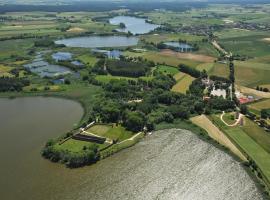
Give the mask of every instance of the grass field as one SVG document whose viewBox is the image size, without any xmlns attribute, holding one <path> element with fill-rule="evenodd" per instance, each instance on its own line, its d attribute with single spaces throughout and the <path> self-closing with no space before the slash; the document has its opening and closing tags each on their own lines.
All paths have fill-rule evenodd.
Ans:
<svg viewBox="0 0 270 200">
<path fill-rule="evenodd" d="M 156 52 L 151 51 L 147 52 L 141 53 L 128 52 L 124 52 L 124 55 L 127 56 L 134 57 L 138 57 L 140 56 L 147 59 L 155 62 L 156 63 L 163 64 L 171 66 L 177 66 L 180 64 L 184 64 L 188 65 L 192 67 L 196 67 L 197 65 L 202 63 L 202 62 L 190 59 L 185 59 L 177 57 L 174 55 L 167 55 L 161 52 Z"/>
<path fill-rule="evenodd" d="M 232 139 L 234 143 L 236 143 L 241 149 L 243 151 L 256 162 L 257 166 L 262 170 L 263 174 L 267 177 L 268 183 L 269 185 L 270 175 L 270 156 L 269 152 L 270 148 L 270 142 L 269 138 L 270 136 L 260 128 L 253 122 L 246 119 L 246 124 L 242 127 L 237 126 L 235 127 L 228 127 L 219 119 L 219 115 L 211 115 L 211 117 L 210 117 L 218 127 Z"/>
<path fill-rule="evenodd" d="M 146 41 L 147 42 L 152 42 L 156 44 L 160 42 L 177 41 L 180 39 L 182 40 L 186 40 L 188 42 L 200 42 L 206 37 L 202 36 L 198 36 L 189 34 L 181 33 L 173 33 L 169 34 L 158 34 L 148 35 L 144 35 L 140 37 L 141 39 Z"/>
<path fill-rule="evenodd" d="M 270 78 L 269 80 L 270 73 L 270 69 L 269 64 L 259 63 L 252 62 L 248 61 L 235 61 L 235 73 L 236 83 L 240 85 L 251 87 L 253 87 L 253 88 L 259 85 L 268 84 L 270 84 Z"/>
<path fill-rule="evenodd" d="M 266 38 L 270 35 L 266 33 L 253 33 L 253 31 L 242 31 L 241 30 L 241 34 L 233 32 L 230 38 L 227 32 L 221 34 L 225 36 L 226 37 L 221 37 L 220 42 L 220 43 L 227 51 L 232 52 L 235 54 L 243 55 L 251 57 L 254 57 L 267 56 L 270 49 L 269 43 L 268 43 L 262 39 Z M 246 33 L 244 35 L 242 32 Z"/>
<path fill-rule="evenodd" d="M 27 53 L 29 49 L 33 46 L 34 43 L 32 39 L 19 39 L 17 40 L 12 40 L 0 41 L 1 52 L 0 55 L 0 62 L 3 61 L 5 61 L 7 59 L 12 59 L 20 57 L 29 57 Z"/>
<path fill-rule="evenodd" d="M 214 63 L 212 69 L 210 69 L 209 74 L 212 75 L 220 76 L 226 78 L 230 77 L 229 76 L 229 68 L 227 64 L 218 63 Z"/>
<path fill-rule="evenodd" d="M 128 131 L 123 127 L 119 125 L 120 126 L 113 126 L 113 127 L 110 125 L 95 125 L 86 130 L 86 131 L 90 133 L 104 137 L 109 138 L 113 140 L 118 140 L 119 142 L 127 139 L 131 137 L 132 137 L 133 133 L 129 131 Z"/>
<path fill-rule="evenodd" d="M 98 60 L 97 58 L 89 54 L 86 54 L 78 56 L 78 59 L 84 63 L 85 64 L 89 66 L 94 66 L 95 64 Z"/>
<path fill-rule="evenodd" d="M 165 74 L 169 74 L 173 76 L 174 76 L 179 73 L 179 72 L 178 68 L 165 65 L 158 65 L 155 70 L 156 72 Z"/>
<path fill-rule="evenodd" d="M 60 145 L 58 144 L 54 146 L 56 149 L 63 150 L 69 150 L 69 151 L 74 153 L 79 152 L 81 152 L 82 151 L 84 146 L 89 146 L 94 144 L 90 142 L 76 140 L 72 139 L 69 139 L 69 140 Z"/>
<path fill-rule="evenodd" d="M 185 94 L 189 88 L 190 84 L 196 79 L 192 77 L 191 76 L 186 74 L 185 76 L 176 83 L 177 84 L 173 86 L 172 91 L 176 92 L 183 93 Z"/>
<path fill-rule="evenodd" d="M 154 77 L 152 76 L 143 76 L 138 78 L 134 78 L 121 76 L 103 75 L 98 75 L 94 78 L 97 80 L 103 83 L 107 83 L 111 81 L 112 80 L 118 80 L 122 79 L 127 80 L 135 80 L 135 81 L 139 79 L 141 79 L 147 81 L 152 79 Z"/>
<path fill-rule="evenodd" d="M 197 116 L 190 119 L 192 122 L 193 123 L 207 131 L 208 135 L 220 144 L 228 148 L 236 155 L 243 160 L 246 160 L 245 156 L 239 150 L 228 138 L 225 134 L 214 125 L 205 115 L 200 115 L 202 116 Z"/>
<path fill-rule="evenodd" d="M 264 100 L 250 104 L 248 106 L 249 109 L 253 112 L 258 115 L 260 115 L 260 111 L 263 109 L 270 109 L 270 99 L 265 99 L 267 100 Z"/>
</svg>

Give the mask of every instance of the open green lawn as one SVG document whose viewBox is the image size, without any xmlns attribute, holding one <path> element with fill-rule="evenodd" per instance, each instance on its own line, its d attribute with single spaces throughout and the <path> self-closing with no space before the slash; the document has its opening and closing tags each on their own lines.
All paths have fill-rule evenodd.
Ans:
<svg viewBox="0 0 270 200">
<path fill-rule="evenodd" d="M 89 66 L 94 66 L 95 64 L 98 60 L 98 59 L 90 54 L 86 54 L 78 56 L 78 59 L 84 63 L 85 64 Z"/>
<path fill-rule="evenodd" d="M 58 144 L 54 145 L 54 148 L 61 150 L 68 150 L 75 153 L 78 152 L 82 151 L 84 146 L 87 146 L 94 145 L 93 143 L 85 141 L 81 141 L 72 139 L 69 139 L 69 140 L 60 145 Z"/>
<path fill-rule="evenodd" d="M 104 137 L 109 138 L 115 140 L 122 141 L 127 139 L 131 137 L 132 137 L 133 133 L 129 131 L 128 131 L 123 127 L 119 125 L 120 126 L 110 125 L 95 125 L 86 130 L 86 131 L 90 133 L 91 133 Z"/>
<path fill-rule="evenodd" d="M 247 119 L 245 119 L 246 124 L 242 127 L 237 126 L 235 127 L 228 127 L 219 119 L 219 115 L 211 115 L 211 119 L 223 132 L 229 136 L 231 140 L 239 146 L 244 152 L 248 154 L 248 156 L 252 158 L 263 172 L 267 178 L 269 184 L 270 176 L 270 138 L 269 134 L 259 127 L 253 122 Z"/>
<path fill-rule="evenodd" d="M 157 72 L 165 74 L 169 74 L 173 76 L 177 74 L 178 72 L 179 74 L 179 72 L 178 68 L 165 65 L 158 65 L 155 70 Z"/>
</svg>

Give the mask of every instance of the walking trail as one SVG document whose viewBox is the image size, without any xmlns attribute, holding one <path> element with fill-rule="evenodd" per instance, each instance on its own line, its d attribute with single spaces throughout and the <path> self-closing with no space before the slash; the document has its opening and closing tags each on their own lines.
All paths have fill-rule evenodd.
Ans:
<svg viewBox="0 0 270 200">
<path fill-rule="evenodd" d="M 238 125 L 243 117 L 243 114 L 240 113 L 238 118 L 234 124 L 228 124 L 228 123 L 224 121 L 223 117 L 226 113 L 223 111 L 222 115 L 220 117 L 221 121 L 226 125 L 230 127 L 234 127 L 234 126 Z"/>
</svg>

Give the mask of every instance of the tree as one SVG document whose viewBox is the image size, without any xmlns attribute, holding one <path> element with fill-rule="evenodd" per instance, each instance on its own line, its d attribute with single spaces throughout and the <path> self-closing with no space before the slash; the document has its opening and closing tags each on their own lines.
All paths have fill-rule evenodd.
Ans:
<svg viewBox="0 0 270 200">
<path fill-rule="evenodd" d="M 266 119 L 269 117 L 270 117 L 270 109 L 262 109 L 261 112 L 261 118 Z"/>
<path fill-rule="evenodd" d="M 173 105 L 168 108 L 168 112 L 169 112 L 174 116 L 172 117 L 183 119 L 187 119 L 189 118 L 189 114 L 190 114 L 188 109 L 185 107 L 181 105 Z"/>
<path fill-rule="evenodd" d="M 65 81 L 65 84 L 70 85 L 71 83 L 72 82 L 68 79 L 65 79 L 64 83 Z"/>
<path fill-rule="evenodd" d="M 121 22 L 119 25 L 119 26 L 121 29 L 125 29 L 126 27 L 126 25 L 125 24 Z"/>
<path fill-rule="evenodd" d="M 124 125 L 127 129 L 128 130 L 135 132 L 142 131 L 146 123 L 145 122 L 145 115 L 143 113 L 139 112 L 132 112 L 128 111 L 125 116 L 124 123 Z"/>
<path fill-rule="evenodd" d="M 240 108 L 240 112 L 245 115 L 248 113 L 248 109 L 246 105 L 241 105 Z"/>
</svg>

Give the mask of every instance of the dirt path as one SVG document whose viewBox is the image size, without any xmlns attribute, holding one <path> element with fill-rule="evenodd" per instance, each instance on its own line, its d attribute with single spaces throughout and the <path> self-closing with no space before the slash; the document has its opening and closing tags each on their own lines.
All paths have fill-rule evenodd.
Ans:
<svg viewBox="0 0 270 200">
<path fill-rule="evenodd" d="M 225 56 L 229 57 L 233 56 L 232 55 L 231 51 L 230 53 L 228 52 L 220 46 L 216 40 L 214 40 L 211 42 L 214 47 L 225 55 Z"/>
<path fill-rule="evenodd" d="M 130 138 L 129 138 L 118 143 L 116 144 L 120 144 L 127 141 L 131 141 L 135 139 L 135 138 L 141 134 L 143 133 L 141 132 L 140 132 L 136 134 Z"/>
<path fill-rule="evenodd" d="M 214 125 L 205 115 L 200 115 L 202 116 L 198 116 L 191 118 L 191 121 L 202 128 L 207 131 L 210 137 L 228 148 L 236 155 L 242 160 L 246 161 L 247 160 L 246 158 L 234 144 L 229 140 L 227 136 Z"/>
<path fill-rule="evenodd" d="M 225 121 L 223 118 L 223 116 L 226 114 L 223 110 L 222 116 L 221 114 L 220 118 L 223 123 L 229 127 L 233 127 L 239 124 L 240 120 L 242 119 L 243 115 L 240 113 L 238 118 L 234 124 L 229 124 L 226 122 Z"/>
</svg>

